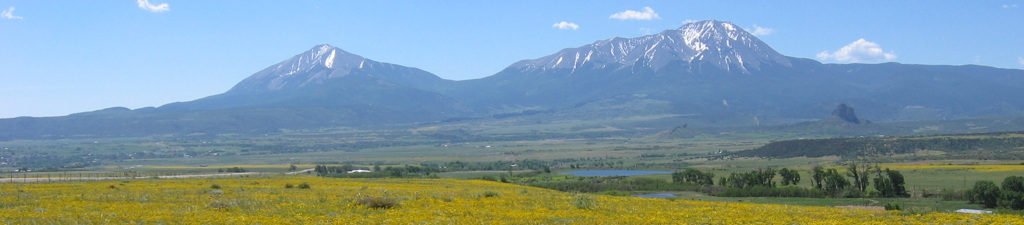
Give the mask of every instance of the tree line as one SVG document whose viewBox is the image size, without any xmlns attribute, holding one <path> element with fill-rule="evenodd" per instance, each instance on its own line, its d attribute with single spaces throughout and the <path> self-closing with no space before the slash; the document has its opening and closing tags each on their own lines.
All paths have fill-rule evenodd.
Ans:
<svg viewBox="0 0 1024 225">
<path fill-rule="evenodd" d="M 687 184 L 711 187 L 701 189 L 711 194 L 724 197 L 852 197 L 874 196 L 891 198 L 896 197 L 910 197 L 906 189 L 905 179 L 899 171 L 866 164 L 852 162 L 846 165 L 846 172 L 840 172 L 835 168 L 813 167 L 811 171 L 811 188 L 798 186 L 802 179 L 798 171 L 789 168 L 775 169 L 768 168 L 745 172 L 735 172 L 726 177 L 720 177 L 716 186 L 712 181 L 715 175 L 711 171 L 706 172 L 691 168 L 676 172 L 672 174 L 673 183 Z M 780 176 L 782 185 L 778 185 L 774 179 L 776 175 Z M 869 191 L 869 186 L 875 189 Z"/>
<path fill-rule="evenodd" d="M 1018 176 L 1011 176 L 1005 178 L 1001 184 L 1001 188 L 991 181 L 980 181 L 976 182 L 973 188 L 967 191 L 968 201 L 973 204 L 979 204 L 986 208 L 1005 208 L 1017 210 L 1024 209 L 1024 177 Z"/>
</svg>

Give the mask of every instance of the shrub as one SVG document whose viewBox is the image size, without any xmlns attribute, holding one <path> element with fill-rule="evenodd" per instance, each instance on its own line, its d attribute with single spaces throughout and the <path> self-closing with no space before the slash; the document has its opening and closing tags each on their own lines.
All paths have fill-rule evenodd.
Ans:
<svg viewBox="0 0 1024 225">
<path fill-rule="evenodd" d="M 289 183 L 287 183 L 286 185 L 285 183 L 285 188 L 290 189 L 290 188 L 294 188 L 294 185 Z"/>
<path fill-rule="evenodd" d="M 843 193 L 843 197 L 846 198 L 861 198 L 865 196 L 865 193 L 862 191 L 858 189 L 854 188 L 849 188 Z"/>
<path fill-rule="evenodd" d="M 970 203 L 975 204 L 973 203 L 980 204 L 986 208 L 993 208 L 998 205 L 998 201 L 1001 195 L 999 187 L 995 185 L 993 181 L 978 181 L 975 185 L 970 191 Z"/>
<path fill-rule="evenodd" d="M 376 209 L 387 209 L 394 208 L 400 206 L 400 202 L 397 199 L 385 197 L 368 196 L 364 197 L 357 198 L 356 204 L 363 205 L 369 208 Z"/>
<path fill-rule="evenodd" d="M 708 186 L 700 187 L 699 192 L 711 195 L 717 195 L 723 191 L 726 190 L 721 186 L 714 185 L 710 185 Z"/>
<path fill-rule="evenodd" d="M 596 194 L 600 194 L 614 196 L 629 196 L 632 194 L 629 192 L 622 191 L 616 190 L 610 190 L 606 191 L 599 192 Z"/>
<path fill-rule="evenodd" d="M 961 191 L 950 189 L 942 189 L 940 193 L 941 196 L 944 201 L 951 201 L 964 200 L 966 199 L 966 195 L 965 191 Z"/>
<path fill-rule="evenodd" d="M 499 193 L 494 191 L 488 190 L 484 192 L 482 196 L 485 197 L 499 197 L 500 195 Z"/>
<path fill-rule="evenodd" d="M 221 186 L 217 184 L 212 184 L 210 187 L 210 188 L 215 189 L 221 189 Z"/>
<path fill-rule="evenodd" d="M 1010 191 L 1003 189 L 1000 194 L 1000 198 L 997 205 L 1007 208 L 1011 209 L 1016 210 L 1024 209 L 1024 193 L 1019 192 L 1015 191 Z"/>
<path fill-rule="evenodd" d="M 1008 208 L 1016 210 L 1024 209 L 1024 177 L 1018 176 L 1009 176 L 1011 177 L 1006 177 L 1002 183 L 1001 195 L 1000 198 L 999 205 Z"/>
<path fill-rule="evenodd" d="M 303 189 L 310 189 L 311 187 L 308 183 L 304 182 L 300 184 L 299 183 L 298 188 Z"/>
<path fill-rule="evenodd" d="M 454 197 L 452 195 L 448 194 L 435 194 L 431 196 L 434 197 L 432 198 L 441 200 L 445 202 L 450 202 L 454 201 Z"/>
<path fill-rule="evenodd" d="M 571 203 L 578 209 L 593 209 L 597 207 L 597 202 L 596 200 L 585 195 L 577 195 L 572 201 Z"/>
<path fill-rule="evenodd" d="M 232 202 L 220 200 L 213 200 L 208 206 L 209 208 L 220 211 L 225 211 L 229 209 L 234 205 Z"/>
<path fill-rule="evenodd" d="M 884 205 L 884 209 L 887 210 L 901 210 L 901 205 L 897 203 L 887 203 Z"/>
<path fill-rule="evenodd" d="M 819 189 L 812 189 L 794 186 L 775 187 L 757 186 L 742 188 L 727 188 L 716 193 L 715 196 L 724 197 L 796 197 L 819 198 L 825 197 L 828 195 Z"/>
</svg>

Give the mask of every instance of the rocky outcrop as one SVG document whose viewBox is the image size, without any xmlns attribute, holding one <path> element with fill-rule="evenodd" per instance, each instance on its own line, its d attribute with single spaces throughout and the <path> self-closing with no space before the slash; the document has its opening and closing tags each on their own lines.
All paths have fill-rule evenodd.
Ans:
<svg viewBox="0 0 1024 225">
<path fill-rule="evenodd" d="M 830 119 L 850 123 L 856 124 L 860 124 L 861 122 L 856 115 L 854 109 L 850 107 L 845 104 L 839 104 L 836 109 L 832 113 Z"/>
</svg>

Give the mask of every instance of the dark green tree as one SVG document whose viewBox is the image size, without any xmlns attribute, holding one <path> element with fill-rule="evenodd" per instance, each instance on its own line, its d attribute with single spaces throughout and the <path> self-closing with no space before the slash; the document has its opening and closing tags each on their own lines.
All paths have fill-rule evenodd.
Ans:
<svg viewBox="0 0 1024 225">
<path fill-rule="evenodd" d="M 895 195 L 894 197 L 909 197 L 910 195 L 906 189 L 905 180 L 903 176 L 899 171 L 895 170 L 890 170 L 886 167 L 886 173 L 891 183 L 891 185 Z"/>
<path fill-rule="evenodd" d="M 768 187 L 774 187 L 776 183 L 772 182 L 772 181 L 777 172 L 773 169 L 758 169 L 760 170 L 741 173 L 731 173 L 726 183 L 727 183 L 726 187 L 741 188 L 748 188 L 757 186 Z"/>
<path fill-rule="evenodd" d="M 905 186 L 905 181 L 903 175 L 898 171 L 886 168 L 884 171 L 884 175 L 880 168 L 876 167 L 876 172 L 877 176 L 874 180 L 874 187 L 879 192 L 879 196 L 884 197 L 909 197 L 909 193 L 907 193 Z"/>
<path fill-rule="evenodd" d="M 824 191 L 830 195 L 835 196 L 842 192 L 851 185 L 850 181 L 848 180 L 835 169 L 828 169 L 825 173 L 823 181 L 824 185 Z"/>
<path fill-rule="evenodd" d="M 798 171 L 792 169 L 784 168 L 778 171 L 779 174 L 782 178 L 782 184 L 783 186 L 790 185 L 796 185 L 800 183 L 801 178 Z"/>
<path fill-rule="evenodd" d="M 869 177 L 867 173 L 869 169 L 869 164 L 859 164 L 855 162 L 850 162 L 847 168 L 847 176 L 851 177 L 854 187 L 862 192 L 866 191 L 866 189 L 869 183 Z"/>
<path fill-rule="evenodd" d="M 674 183 L 690 183 L 700 185 L 713 185 L 713 180 L 714 174 L 710 172 L 703 172 L 699 170 L 692 168 L 688 168 L 681 172 L 673 172 L 672 177 Z"/>
<path fill-rule="evenodd" d="M 1001 196 L 999 187 L 995 185 L 992 181 L 978 181 L 970 191 L 970 203 L 979 204 L 986 208 L 993 208 L 998 206 L 998 202 Z"/>
<path fill-rule="evenodd" d="M 817 165 L 812 168 L 812 184 L 816 189 L 823 190 L 823 183 L 822 183 L 826 175 L 825 171 L 823 167 L 819 165 Z"/>
<path fill-rule="evenodd" d="M 1000 194 L 1000 198 L 999 205 L 1008 208 L 1016 210 L 1024 209 L 1024 177 L 1018 176 L 1012 176 L 1005 178 L 1001 185 L 1002 187 Z"/>
</svg>

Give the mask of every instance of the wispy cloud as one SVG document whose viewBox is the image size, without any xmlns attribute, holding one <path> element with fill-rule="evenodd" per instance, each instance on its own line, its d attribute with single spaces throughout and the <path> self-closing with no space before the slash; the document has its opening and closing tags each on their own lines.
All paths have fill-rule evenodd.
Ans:
<svg viewBox="0 0 1024 225">
<path fill-rule="evenodd" d="M 165 12 L 170 10 L 170 8 L 168 3 L 163 3 L 156 5 L 153 4 L 148 1 L 150 0 L 137 0 L 138 6 L 139 8 L 152 12 L 156 13 Z"/>
<path fill-rule="evenodd" d="M 0 17 L 7 19 L 23 19 L 23 17 L 13 15 L 13 11 L 15 10 L 15 7 L 12 6 L 8 8 L 8 9 L 1 12 L 0 13 Z"/>
<path fill-rule="evenodd" d="M 825 60 L 832 59 L 841 62 L 851 62 L 855 63 L 860 62 L 876 62 L 887 61 L 895 59 L 897 56 L 890 52 L 885 52 L 878 44 L 866 40 L 862 38 L 850 44 L 845 46 L 834 52 L 830 53 L 826 50 L 816 55 L 819 60 Z"/>
<path fill-rule="evenodd" d="M 649 7 L 644 7 L 643 11 L 638 11 L 628 10 L 612 14 L 609 18 L 623 20 L 645 20 L 660 19 L 657 13 L 655 13 L 653 9 Z"/>
<path fill-rule="evenodd" d="M 580 29 L 578 28 L 581 27 L 577 24 L 570 22 L 565 21 L 561 21 L 552 25 L 552 27 L 565 30 L 569 29 L 574 30 Z"/>
<path fill-rule="evenodd" d="M 1024 57 L 1018 57 L 1018 63 L 1022 65 L 1024 65 Z"/>
<path fill-rule="evenodd" d="M 761 27 L 755 24 L 753 26 L 753 31 L 750 33 L 756 36 L 763 36 L 770 35 L 776 32 L 774 31 L 776 30 L 769 28 Z"/>
<path fill-rule="evenodd" d="M 1012 8 L 1016 8 L 1020 6 L 1017 4 L 1005 4 L 1001 6 L 1001 7 L 1005 9 Z"/>
</svg>

